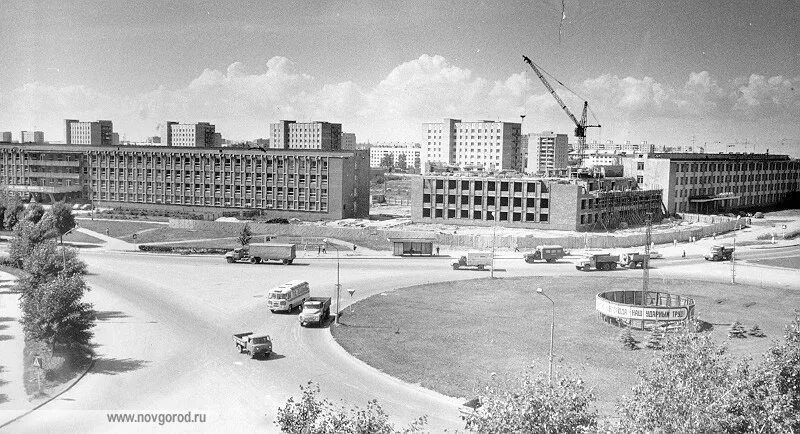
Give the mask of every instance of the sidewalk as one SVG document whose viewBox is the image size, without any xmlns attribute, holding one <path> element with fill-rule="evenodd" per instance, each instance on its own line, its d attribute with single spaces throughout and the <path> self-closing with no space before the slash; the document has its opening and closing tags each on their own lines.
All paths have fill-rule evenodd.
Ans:
<svg viewBox="0 0 800 434">
<path fill-rule="evenodd" d="M 19 321 L 22 315 L 19 306 L 19 294 L 10 291 L 16 280 L 16 276 L 0 271 L 0 425 L 26 411 L 31 405 L 24 387 L 23 378 L 23 363 L 24 335 Z"/>
<path fill-rule="evenodd" d="M 86 234 L 106 242 L 101 248 L 108 250 L 121 251 L 139 251 L 138 246 L 135 244 L 129 243 L 113 237 L 94 231 L 80 227 L 75 230 L 77 231 Z"/>
</svg>

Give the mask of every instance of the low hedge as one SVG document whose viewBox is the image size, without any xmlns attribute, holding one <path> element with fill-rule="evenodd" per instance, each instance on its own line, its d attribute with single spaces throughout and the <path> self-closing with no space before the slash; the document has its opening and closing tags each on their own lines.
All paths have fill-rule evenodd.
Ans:
<svg viewBox="0 0 800 434">
<path fill-rule="evenodd" d="M 205 248 L 181 246 L 157 245 L 139 245 L 139 250 L 146 252 L 166 253 L 189 254 L 224 254 L 231 249 L 219 248 Z"/>
</svg>

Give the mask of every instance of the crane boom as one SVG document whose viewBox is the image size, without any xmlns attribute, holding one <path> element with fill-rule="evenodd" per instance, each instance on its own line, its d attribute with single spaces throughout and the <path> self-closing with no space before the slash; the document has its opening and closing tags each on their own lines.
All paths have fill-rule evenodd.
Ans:
<svg viewBox="0 0 800 434">
<path fill-rule="evenodd" d="M 551 94 L 556 100 L 560 106 L 577 126 L 581 125 L 580 124 L 577 118 L 571 112 L 563 101 L 558 95 L 535 64 L 526 56 L 523 55 L 523 58 L 526 63 L 528 63 Z"/>
<path fill-rule="evenodd" d="M 568 115 L 575 125 L 575 135 L 578 141 L 578 152 L 579 158 L 582 158 L 585 145 L 585 134 L 586 128 L 593 127 L 601 128 L 601 125 L 587 125 L 587 118 L 588 102 L 584 100 L 584 104 L 580 121 L 576 118 L 546 79 L 540 70 L 527 56 L 523 55 L 524 60 L 534 71 L 541 81 L 563 110 Z"/>
</svg>

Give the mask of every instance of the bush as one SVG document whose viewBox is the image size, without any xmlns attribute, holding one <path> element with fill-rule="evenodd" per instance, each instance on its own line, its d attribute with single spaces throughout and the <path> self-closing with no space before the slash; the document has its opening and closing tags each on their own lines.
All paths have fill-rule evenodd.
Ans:
<svg viewBox="0 0 800 434">
<path fill-rule="evenodd" d="M 527 372 L 518 385 L 503 385 L 499 387 L 490 387 L 480 398 L 481 406 L 466 418 L 466 429 L 477 432 L 502 433 L 582 433 L 597 426 L 597 413 L 589 407 L 595 398 L 593 393 L 581 379 L 557 376 L 552 386 L 548 384 L 548 379 L 545 374 L 532 375 Z"/>
<path fill-rule="evenodd" d="M 420 432 L 428 420 L 425 416 L 421 417 L 406 428 L 399 431 L 388 421 L 388 416 L 382 409 L 376 400 L 368 401 L 366 409 L 355 407 L 351 408 L 335 407 L 329 400 L 319 397 L 320 390 L 318 385 L 310 381 L 305 387 L 301 386 L 302 397 L 296 402 L 293 397 L 289 399 L 284 407 L 279 407 L 276 421 L 282 432 L 293 434 L 323 434 L 356 433 L 370 434 L 413 433 Z"/>
<path fill-rule="evenodd" d="M 738 321 L 736 321 L 730 325 L 728 332 L 728 338 L 746 338 L 746 332 L 744 326 Z"/>
<path fill-rule="evenodd" d="M 620 340 L 624 348 L 630 350 L 634 350 L 638 349 L 637 342 L 633 336 L 629 327 L 624 327 L 620 334 Z"/>
<path fill-rule="evenodd" d="M 184 246 L 156 245 L 139 245 L 138 248 L 143 252 L 166 253 L 191 254 L 226 254 L 230 249 L 220 248 L 207 248 Z"/>
</svg>

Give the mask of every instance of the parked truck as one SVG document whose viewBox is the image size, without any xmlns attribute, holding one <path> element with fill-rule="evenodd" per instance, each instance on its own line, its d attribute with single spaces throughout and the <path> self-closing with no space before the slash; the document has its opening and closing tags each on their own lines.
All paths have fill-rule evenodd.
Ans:
<svg viewBox="0 0 800 434">
<path fill-rule="evenodd" d="M 618 262 L 621 267 L 627 267 L 633 269 L 639 267 L 643 267 L 646 259 L 648 255 L 637 252 L 629 252 L 627 253 L 623 253 L 619 255 L 619 260 Z"/>
<path fill-rule="evenodd" d="M 533 263 L 537 260 L 543 260 L 547 262 L 554 262 L 564 257 L 565 256 L 565 252 L 562 246 L 554 245 L 545 245 L 543 246 L 536 246 L 536 250 L 533 252 L 524 254 L 523 257 L 526 263 Z"/>
<path fill-rule="evenodd" d="M 278 261 L 286 265 L 291 264 L 296 256 L 296 248 L 295 244 L 263 243 L 253 243 L 233 250 L 226 253 L 225 257 L 228 263 L 241 262 L 248 262 L 256 264 L 265 261 Z"/>
<path fill-rule="evenodd" d="M 303 303 L 301 312 L 299 315 L 299 321 L 302 327 L 310 324 L 314 324 L 321 327 L 330 316 L 331 298 L 329 297 L 310 297 Z"/>
<path fill-rule="evenodd" d="M 250 332 L 242 332 L 233 335 L 235 345 L 240 353 L 248 353 L 253 359 L 260 356 L 267 357 L 272 353 L 272 342 L 270 336 L 266 334 Z"/>
<path fill-rule="evenodd" d="M 461 256 L 457 262 L 452 263 L 452 268 L 456 270 L 468 268 L 476 268 L 483 271 L 486 267 L 490 267 L 492 263 L 492 254 L 488 252 L 468 252 L 466 256 Z"/>
<path fill-rule="evenodd" d="M 734 247 L 729 247 L 721 245 L 713 245 L 708 253 L 704 255 L 705 259 L 709 261 L 720 261 L 729 260 L 732 258 L 734 251 Z"/>
<path fill-rule="evenodd" d="M 596 254 L 588 254 L 583 256 L 575 263 L 576 269 L 584 271 L 589 271 L 593 269 L 600 270 L 609 270 L 616 269 L 617 265 L 618 256 L 607 253 L 600 253 Z"/>
</svg>

